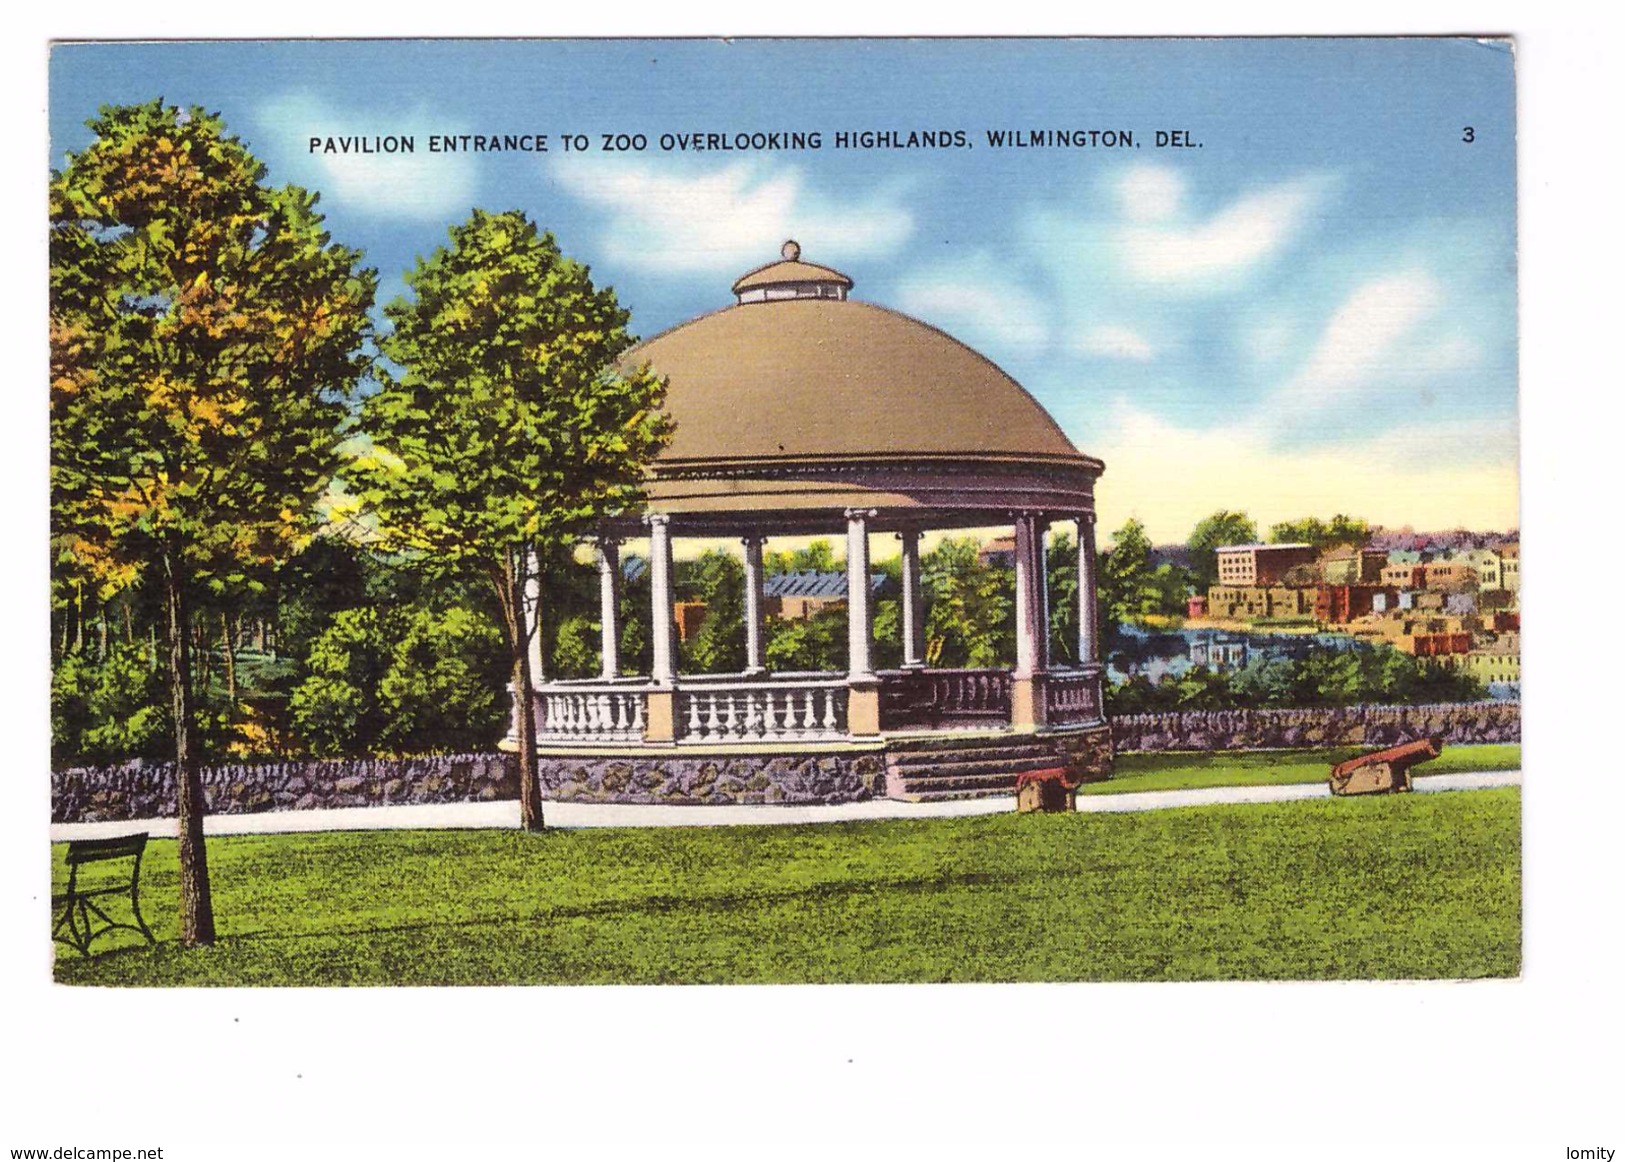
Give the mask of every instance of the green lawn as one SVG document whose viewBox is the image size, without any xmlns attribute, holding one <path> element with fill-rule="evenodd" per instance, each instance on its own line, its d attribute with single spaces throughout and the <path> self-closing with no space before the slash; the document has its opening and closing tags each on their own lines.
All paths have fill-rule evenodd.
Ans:
<svg viewBox="0 0 1625 1162">
<path fill-rule="evenodd" d="M 63 983 L 118 985 L 636 983 L 1460 977 L 1515 976 L 1520 965 L 1520 798 L 1507 790 L 1181 809 L 1126 815 L 999 816 L 804 826 L 559 831 L 362 832 L 211 839 L 209 846 L 221 940 L 213 949 L 184 951 L 173 944 L 176 879 L 173 842 L 153 842 L 143 880 L 148 914 L 162 941 L 157 949 L 123 947 L 86 960 L 62 946 L 54 972 Z"/>
<path fill-rule="evenodd" d="M 1182 752 L 1118 755 L 1111 780 L 1080 787 L 1079 794 L 1108 794 L 1228 786 L 1243 786 L 1327 782 L 1331 766 L 1371 750 L 1359 747 L 1269 752 Z M 1413 768 L 1414 775 L 1521 769 L 1521 746 L 1517 744 L 1447 745 L 1438 759 Z"/>
</svg>

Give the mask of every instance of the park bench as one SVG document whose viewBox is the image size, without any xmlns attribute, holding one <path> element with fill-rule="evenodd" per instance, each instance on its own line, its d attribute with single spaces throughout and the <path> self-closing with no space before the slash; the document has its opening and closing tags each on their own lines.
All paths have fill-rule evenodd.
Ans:
<svg viewBox="0 0 1625 1162">
<path fill-rule="evenodd" d="M 87 956 L 94 938 L 116 929 L 127 929 L 138 932 L 150 943 L 157 943 L 139 910 L 139 881 L 141 860 L 147 838 L 145 832 L 112 838 L 70 841 L 67 853 L 68 881 L 65 892 L 52 896 L 53 914 L 60 908 L 52 939 L 71 944 Z M 81 872 L 85 865 L 107 863 L 130 860 L 127 880 L 121 875 L 88 875 L 87 883 L 81 884 Z M 128 896 L 134 923 L 115 920 L 96 901 L 115 896 Z"/>
<path fill-rule="evenodd" d="M 1439 757 L 1444 743 L 1436 739 L 1425 739 L 1374 752 L 1351 759 L 1332 768 L 1329 783 L 1333 795 L 1385 793 L 1411 790 L 1410 767 Z"/>
<path fill-rule="evenodd" d="M 1075 790 L 1077 785 L 1066 768 L 1047 768 L 1021 772 L 1016 779 L 1017 813 L 1031 813 L 1036 812 L 1055 813 L 1075 810 Z"/>
</svg>

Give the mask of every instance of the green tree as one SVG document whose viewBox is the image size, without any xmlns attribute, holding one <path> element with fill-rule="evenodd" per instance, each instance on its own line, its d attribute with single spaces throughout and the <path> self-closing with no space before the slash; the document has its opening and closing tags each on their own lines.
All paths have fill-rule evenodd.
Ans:
<svg viewBox="0 0 1625 1162">
<path fill-rule="evenodd" d="M 1216 549 L 1221 546 L 1255 543 L 1259 537 L 1256 523 L 1246 513 L 1220 510 L 1198 521 L 1186 542 L 1190 555 L 1190 568 L 1195 586 L 1203 592 L 1218 581 Z"/>
<path fill-rule="evenodd" d="M 1336 514 L 1327 522 L 1313 516 L 1271 525 L 1270 541 L 1277 544 L 1304 543 L 1320 549 L 1344 546 L 1363 547 L 1370 541 L 1372 531 L 1367 521 L 1344 514 Z"/>
<path fill-rule="evenodd" d="M 359 453 L 350 472 L 359 499 L 376 514 L 384 543 L 484 578 L 496 597 L 516 697 L 520 699 L 519 761 L 523 825 L 542 827 L 528 644 L 546 611 L 526 612 L 526 590 L 535 578 L 531 554 L 545 562 L 593 529 L 604 517 L 633 510 L 641 503 L 645 466 L 668 439 L 668 423 L 660 412 L 665 384 L 646 368 L 617 368 L 617 361 L 632 344 L 627 315 L 610 289 L 595 287 L 587 267 L 562 255 L 552 235 L 542 232 L 522 212 L 475 213 L 450 231 L 450 243 L 419 262 L 407 278 L 409 294 L 385 307 L 392 329 L 379 346 L 397 369 L 364 407 L 363 424 L 373 446 Z"/>
<path fill-rule="evenodd" d="M 181 941 L 190 946 L 214 941 L 214 925 L 202 824 L 204 805 L 192 686 L 192 607 L 201 596 L 242 586 L 297 543 L 330 476 L 346 399 L 366 364 L 361 350 L 376 282 L 357 252 L 330 241 L 311 192 L 265 184 L 266 170 L 214 114 L 153 103 L 104 109 L 89 124 L 95 139 L 50 178 L 52 515 L 54 531 L 71 539 L 81 566 L 101 578 L 152 574 L 164 593 L 179 816 Z"/>
<path fill-rule="evenodd" d="M 461 751 L 487 746 L 503 727 L 502 681 L 507 667 L 500 636 L 488 617 L 459 605 L 443 609 L 416 607 L 399 619 L 401 637 L 390 645 L 389 664 L 378 685 L 378 700 L 384 719 L 381 738 L 391 749 L 405 753 Z"/>
<path fill-rule="evenodd" d="M 921 558 L 921 578 L 926 607 L 927 658 L 934 666 L 985 668 L 1013 662 L 1015 645 L 1014 577 L 1012 568 L 984 563 L 980 558 L 980 544 L 972 538 L 946 538 Z"/>
<path fill-rule="evenodd" d="M 697 632 L 680 646 L 684 670 L 701 673 L 737 673 L 745 668 L 744 591 L 744 566 L 738 558 L 724 551 L 708 549 L 692 560 L 678 563 L 676 591 L 681 599 L 704 602 L 706 613 Z"/>
<path fill-rule="evenodd" d="M 385 673 L 388 645 L 376 609 L 340 610 L 312 645 L 306 663 L 308 674 L 289 699 L 289 714 L 300 738 L 313 755 L 332 756 L 366 753 L 377 746 L 387 721 L 379 700 L 380 683 Z"/>
</svg>

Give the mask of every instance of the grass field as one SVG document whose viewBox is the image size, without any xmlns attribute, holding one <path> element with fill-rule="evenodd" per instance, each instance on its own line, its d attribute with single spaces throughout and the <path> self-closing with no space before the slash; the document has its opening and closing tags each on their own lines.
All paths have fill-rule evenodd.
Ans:
<svg viewBox="0 0 1625 1162">
<path fill-rule="evenodd" d="M 1111 780 L 1081 787 L 1079 794 L 1106 794 L 1228 786 L 1246 786 L 1327 782 L 1330 766 L 1369 751 L 1369 747 L 1271 752 L 1237 752 L 1130 754 L 1117 756 Z M 1413 775 L 1512 770 L 1521 767 L 1521 746 L 1517 744 L 1446 746 L 1438 759 L 1413 768 Z"/>
<path fill-rule="evenodd" d="M 217 838 L 208 842 L 221 940 L 213 949 L 183 950 L 174 944 L 176 869 L 173 842 L 150 844 L 142 894 L 161 946 L 115 948 L 86 960 L 60 946 L 54 973 L 62 983 L 119 985 L 262 985 L 1439 978 L 1516 975 L 1520 962 L 1520 799 L 1512 789 L 1183 809 L 1126 815 L 997 816 L 823 825 L 664 830 L 369 832 Z M 64 877 L 58 845 L 54 878 Z"/>
</svg>

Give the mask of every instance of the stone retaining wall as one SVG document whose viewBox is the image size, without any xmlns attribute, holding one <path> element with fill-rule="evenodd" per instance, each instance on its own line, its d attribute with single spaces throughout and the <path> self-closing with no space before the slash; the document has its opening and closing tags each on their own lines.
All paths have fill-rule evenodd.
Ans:
<svg viewBox="0 0 1625 1162">
<path fill-rule="evenodd" d="M 494 753 L 426 756 L 397 759 L 307 760 L 212 766 L 202 769 L 206 805 L 210 814 L 239 814 L 278 810 L 439 803 L 517 798 L 518 786 L 513 756 Z M 90 822 L 173 816 L 175 812 L 174 763 L 133 760 L 107 766 L 72 768 L 52 773 L 52 822 Z"/>
<path fill-rule="evenodd" d="M 540 779 L 546 799 L 681 804 L 803 804 L 852 802 L 885 796 L 885 760 L 881 751 L 851 753 L 753 754 L 669 754 L 644 757 L 540 755 Z M 1300 710 L 1252 710 L 1134 715 L 1111 720 L 1112 747 L 1117 751 L 1236 750 L 1329 746 L 1385 746 L 1434 736 L 1448 743 L 1518 742 L 1521 736 L 1518 704 L 1500 702 L 1412 707 L 1359 707 Z M 489 753 L 388 759 L 306 760 L 206 767 L 202 774 L 209 813 L 234 814 L 279 810 L 516 799 L 518 790 L 512 755 Z M 52 773 L 52 822 L 90 822 L 171 816 L 174 812 L 173 764 L 136 760 L 107 766 L 72 768 Z M 1091 771 L 1106 768 L 1111 758 L 1103 732 L 1095 732 L 1068 749 L 1068 760 Z"/>
<path fill-rule="evenodd" d="M 772 755 L 668 755 L 641 757 L 542 756 L 538 766 L 545 799 L 680 804 L 798 804 L 843 803 L 883 797 L 885 778 L 883 755 L 879 750 L 852 754 L 827 753 Z"/>
<path fill-rule="evenodd" d="M 1520 705 L 1514 701 L 1414 706 L 1362 706 L 1303 709 L 1259 709 L 1130 715 L 1110 719 L 1115 747 L 1119 751 L 1240 750 L 1335 746 L 1387 746 L 1427 738 L 1441 738 L 1446 744 L 1513 743 L 1521 741 Z"/>
</svg>

